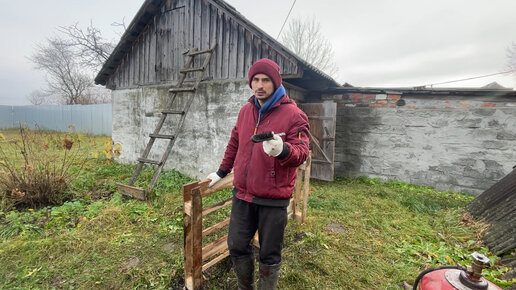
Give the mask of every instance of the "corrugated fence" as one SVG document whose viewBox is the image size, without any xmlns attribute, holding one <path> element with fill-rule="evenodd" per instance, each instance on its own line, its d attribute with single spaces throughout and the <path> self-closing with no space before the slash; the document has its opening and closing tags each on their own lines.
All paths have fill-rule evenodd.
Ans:
<svg viewBox="0 0 516 290">
<path fill-rule="evenodd" d="M 112 104 L 97 104 L 95 105 L 49 105 L 27 106 L 0 106 L 0 128 L 14 128 L 19 127 L 20 122 L 33 128 L 37 127 L 44 129 L 62 131 L 69 131 L 69 126 L 74 126 L 76 131 L 87 133 L 111 136 L 112 130 Z"/>
</svg>

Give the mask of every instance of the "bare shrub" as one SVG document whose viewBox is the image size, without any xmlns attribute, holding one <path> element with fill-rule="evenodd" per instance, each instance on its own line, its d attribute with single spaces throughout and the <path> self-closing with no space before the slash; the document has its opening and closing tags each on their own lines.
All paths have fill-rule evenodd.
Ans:
<svg viewBox="0 0 516 290">
<path fill-rule="evenodd" d="M 5 210 L 13 207 L 22 208 L 28 207 L 37 208 L 49 205 L 60 205 L 72 196 L 67 191 L 69 185 L 80 173 L 86 161 L 86 152 L 80 150 L 80 136 L 72 133 L 61 133 L 49 131 L 33 130 L 19 126 L 19 137 L 1 140 L 0 149 L 0 206 Z"/>
</svg>

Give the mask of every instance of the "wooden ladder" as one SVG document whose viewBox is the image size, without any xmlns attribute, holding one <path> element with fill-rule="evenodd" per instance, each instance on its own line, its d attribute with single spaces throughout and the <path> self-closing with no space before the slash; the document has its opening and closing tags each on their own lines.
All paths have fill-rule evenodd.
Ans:
<svg viewBox="0 0 516 290">
<path fill-rule="evenodd" d="M 191 49 L 185 53 L 187 57 L 184 68 L 180 70 L 178 84 L 174 87 L 169 89 L 169 94 L 171 97 L 165 108 L 161 113 L 160 119 L 153 133 L 149 134 L 150 138 L 142 155 L 138 160 L 138 165 L 130 180 L 128 185 L 118 184 L 118 189 L 122 194 L 144 200 L 146 199 L 146 195 L 151 192 L 167 160 L 185 120 L 186 115 L 193 101 L 197 87 L 203 78 L 207 67 L 211 59 L 216 43 L 214 43 L 209 49 L 200 51 L 196 48 Z M 137 179 L 143 168 L 144 164 L 150 164 L 157 165 L 154 172 L 152 179 L 148 186 L 147 190 L 133 186 Z M 147 158 L 156 139 L 165 139 L 170 140 L 161 160 L 152 160 Z M 181 115 L 175 130 L 175 135 L 159 134 L 162 128 L 168 115 L 172 114 Z M 178 93 L 190 93 L 183 110 L 171 110 Z M 193 86 L 182 86 L 188 73 L 197 73 L 197 77 Z M 194 62 L 194 56 L 206 55 L 203 63 L 201 67 L 191 67 Z"/>
</svg>

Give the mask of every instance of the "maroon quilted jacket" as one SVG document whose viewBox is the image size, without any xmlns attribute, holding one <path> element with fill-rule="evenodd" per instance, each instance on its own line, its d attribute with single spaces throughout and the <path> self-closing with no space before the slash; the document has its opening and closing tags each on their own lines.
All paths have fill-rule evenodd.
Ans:
<svg viewBox="0 0 516 290">
<path fill-rule="evenodd" d="M 236 197 L 245 201 L 268 205 L 272 203 L 282 205 L 286 205 L 292 194 L 296 176 L 296 168 L 307 159 L 309 152 L 309 139 L 308 135 L 309 127 L 308 119 L 305 113 L 300 110 L 292 99 L 285 95 L 275 104 L 259 119 L 258 109 L 254 103 L 254 96 L 249 99 L 249 103 L 243 106 L 239 113 L 236 125 L 233 129 L 219 171 L 226 174 L 234 169 L 234 179 L 233 183 L 237 191 Z M 284 143 L 283 152 L 277 157 L 268 156 L 263 150 L 262 143 L 255 143 L 251 142 L 251 135 L 271 131 L 275 133 L 287 133 L 281 137 Z"/>
</svg>

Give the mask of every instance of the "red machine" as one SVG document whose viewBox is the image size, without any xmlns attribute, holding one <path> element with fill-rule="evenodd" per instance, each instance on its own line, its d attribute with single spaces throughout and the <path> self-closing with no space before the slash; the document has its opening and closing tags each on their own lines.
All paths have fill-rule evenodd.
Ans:
<svg viewBox="0 0 516 290">
<path fill-rule="evenodd" d="M 428 269 L 421 273 L 417 278 L 414 284 L 413 290 L 417 290 L 419 285 L 420 290 L 492 290 L 502 289 L 481 276 L 482 269 L 487 268 L 490 266 L 489 258 L 477 252 L 472 254 L 473 260 L 473 265 L 467 265 L 466 267 L 458 266 L 444 266 Z"/>
</svg>

